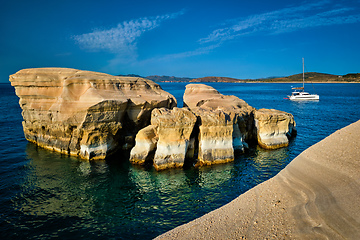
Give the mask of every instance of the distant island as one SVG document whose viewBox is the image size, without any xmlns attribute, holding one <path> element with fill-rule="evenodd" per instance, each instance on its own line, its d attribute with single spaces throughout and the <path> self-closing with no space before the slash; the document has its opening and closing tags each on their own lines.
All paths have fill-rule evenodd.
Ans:
<svg viewBox="0 0 360 240">
<path fill-rule="evenodd" d="M 182 77 L 168 76 L 162 76 L 154 75 L 145 77 L 134 74 L 122 75 L 117 76 L 123 76 L 140 77 L 148 79 L 157 82 L 220 82 L 239 83 L 266 82 L 270 83 L 283 82 L 302 82 L 302 73 L 298 74 L 292 75 L 285 77 L 272 77 L 256 79 L 241 79 L 226 77 L 219 77 L 211 76 L 199 78 Z M 335 75 L 322 73 L 312 72 L 306 72 L 305 75 L 305 82 L 320 83 L 330 83 L 334 82 L 339 83 L 360 83 L 360 73 L 352 73 L 344 75 Z"/>
</svg>

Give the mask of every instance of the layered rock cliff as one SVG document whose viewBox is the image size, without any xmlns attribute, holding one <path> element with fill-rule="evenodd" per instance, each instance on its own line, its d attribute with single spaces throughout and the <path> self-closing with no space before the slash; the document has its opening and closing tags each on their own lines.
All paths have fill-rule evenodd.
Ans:
<svg viewBox="0 0 360 240">
<path fill-rule="evenodd" d="M 155 108 L 165 107 L 170 108 L 176 106 L 176 100 L 172 95 L 162 90 L 159 85 L 145 79 L 130 77 L 118 77 L 101 73 L 63 68 L 39 68 L 37 69 L 24 69 L 10 76 L 10 81 L 20 99 L 19 103 L 22 109 L 24 134 L 26 139 L 42 147 L 63 153 L 89 159 L 103 159 L 120 148 L 131 148 L 134 143 L 134 137 L 138 131 L 150 123 L 151 111 Z"/>
</svg>

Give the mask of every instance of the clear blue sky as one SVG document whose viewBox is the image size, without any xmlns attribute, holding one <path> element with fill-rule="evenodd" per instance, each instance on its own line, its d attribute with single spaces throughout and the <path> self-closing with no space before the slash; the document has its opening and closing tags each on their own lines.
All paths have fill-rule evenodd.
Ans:
<svg viewBox="0 0 360 240">
<path fill-rule="evenodd" d="M 160 0 L 96 1 L 86 0 L 82 1 L 68 0 L 57 1 L 49 0 L 44 1 L 34 0 L 30 1 L 6 0 L 0 4 L 0 82 L 8 81 L 8 76 L 23 68 L 42 67 L 65 67 L 104 72 L 112 74 L 166 75 L 184 77 L 222 76 L 240 78 L 255 78 L 296 74 L 302 72 L 301 57 L 305 58 L 307 70 L 335 74 L 343 74 L 360 71 L 360 0 L 348 1 L 321 0 L 297 1 L 275 1 L 259 0 L 245 1 L 237 0 L 207 1 L 186 0 L 176 1 Z"/>
</svg>

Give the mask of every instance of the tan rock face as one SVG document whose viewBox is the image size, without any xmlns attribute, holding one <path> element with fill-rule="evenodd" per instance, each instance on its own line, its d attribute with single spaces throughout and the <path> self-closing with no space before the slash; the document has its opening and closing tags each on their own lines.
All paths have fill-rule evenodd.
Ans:
<svg viewBox="0 0 360 240">
<path fill-rule="evenodd" d="M 276 149 L 282 147 L 288 146 L 289 142 L 288 138 L 292 135 L 296 134 L 296 124 L 292 114 L 277 110 L 271 109 L 261 109 L 255 112 L 255 127 L 257 132 L 257 136 L 258 144 L 262 147 L 268 149 Z"/>
<path fill-rule="evenodd" d="M 40 68 L 38 69 L 24 69 L 9 77 L 20 99 L 19 103 L 22 109 L 24 134 L 26 139 L 42 147 L 63 153 L 89 159 L 103 159 L 118 150 L 131 150 L 130 161 L 135 164 L 143 164 L 147 161 L 151 161 L 157 170 L 183 166 L 186 158 L 193 158 L 198 166 L 233 161 L 236 150 L 242 152 L 248 146 L 247 142 L 255 138 L 262 147 L 273 149 L 288 145 L 288 137 L 295 132 L 295 122 L 292 115 L 281 111 L 264 109 L 257 110 L 235 96 L 226 96 L 209 86 L 202 84 L 187 84 L 184 96 L 184 105 L 189 108 L 172 108 L 176 106 L 176 101 L 172 95 L 162 90 L 160 86 L 149 80 L 131 77 L 119 77 L 101 73 L 62 68 Z"/>
<path fill-rule="evenodd" d="M 189 147 L 193 143 L 190 139 L 192 133 L 197 119 L 195 115 L 192 112 L 185 108 L 179 109 L 178 107 L 171 110 L 164 108 L 152 110 L 151 125 L 139 131 L 139 132 L 136 136 L 136 145 L 131 151 L 130 162 L 137 164 L 144 164 L 152 150 L 156 148 L 155 154 L 153 157 L 153 165 L 157 170 L 161 170 L 169 168 L 183 167 Z"/>
<path fill-rule="evenodd" d="M 158 141 L 154 159 L 154 166 L 158 171 L 166 168 L 181 167 L 183 166 L 190 141 L 190 137 L 197 119 L 195 115 L 192 112 L 185 108 L 175 108 L 171 110 L 163 108 L 152 110 L 151 124 L 158 126 L 159 141 Z"/>
<path fill-rule="evenodd" d="M 288 138 L 296 132 L 294 119 L 292 115 L 281 111 L 275 110 L 263 109 L 257 110 L 249 105 L 244 101 L 234 96 L 224 96 L 212 87 L 202 84 L 188 84 L 186 88 L 184 96 L 184 105 L 189 107 L 199 118 L 199 164 L 202 165 L 231 161 L 234 159 L 234 151 L 244 151 L 248 146 L 246 141 L 257 140 L 259 145 L 267 149 L 273 149 L 288 146 Z"/>
<path fill-rule="evenodd" d="M 199 142 L 198 151 L 198 160 L 197 164 L 198 166 L 215 164 L 229 162 L 234 160 L 233 134 L 234 132 L 234 118 L 225 112 L 221 110 L 212 110 L 197 108 L 193 110 L 200 119 L 199 132 L 198 138 Z"/>
<path fill-rule="evenodd" d="M 143 165 L 148 161 L 153 161 L 154 154 L 150 154 L 156 149 L 156 146 L 159 138 L 157 132 L 158 126 L 153 125 L 149 125 L 138 132 L 135 139 L 136 143 L 134 147 L 132 149 L 130 153 L 130 162 L 134 164 Z"/>
<path fill-rule="evenodd" d="M 22 109 L 24 134 L 26 139 L 48 149 L 89 159 L 102 159 L 121 146 L 128 148 L 132 146 L 132 139 L 139 130 L 149 124 L 152 109 L 163 107 L 171 108 L 176 106 L 176 100 L 172 95 L 162 90 L 160 86 L 149 80 L 130 77 L 118 77 L 101 73 L 63 68 L 40 68 L 36 69 L 24 69 L 10 76 L 10 82 L 15 88 Z"/>
<path fill-rule="evenodd" d="M 227 96 L 223 95 L 213 88 L 203 84 L 188 84 L 186 88 L 184 96 L 184 105 L 189 107 L 200 119 L 199 124 L 199 165 L 208 165 L 217 163 L 234 161 L 234 151 L 239 151 L 243 152 L 248 146 L 245 140 L 250 139 L 252 135 L 253 115 L 254 108 L 250 106 L 244 101 L 234 96 Z"/>
</svg>

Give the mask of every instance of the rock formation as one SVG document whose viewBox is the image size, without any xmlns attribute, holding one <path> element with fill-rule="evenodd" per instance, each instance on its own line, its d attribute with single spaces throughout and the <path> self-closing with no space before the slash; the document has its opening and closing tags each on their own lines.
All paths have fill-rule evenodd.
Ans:
<svg viewBox="0 0 360 240">
<path fill-rule="evenodd" d="M 160 109 L 154 109 L 152 113 L 151 124 L 158 126 L 158 132 L 159 140 L 157 144 L 157 147 L 154 158 L 154 167 L 158 170 L 175 167 L 183 167 L 187 151 L 189 146 L 191 133 L 192 133 L 197 119 L 194 113 L 185 108 L 175 108 L 172 110 L 162 108 Z"/>
<path fill-rule="evenodd" d="M 260 109 L 255 112 L 255 128 L 257 132 L 257 138 L 258 144 L 262 147 L 266 149 L 276 149 L 282 147 L 288 146 L 288 138 L 295 134 L 295 122 L 293 117 L 291 114 L 277 110 L 271 109 Z"/>
<path fill-rule="evenodd" d="M 140 131 L 136 138 L 136 145 L 131 152 L 130 162 L 137 164 L 144 164 L 149 157 L 151 152 L 156 148 L 153 164 L 157 170 L 175 167 L 183 167 L 186 155 L 190 158 L 196 158 L 195 166 L 210 165 L 234 161 L 236 151 L 243 152 L 248 146 L 249 141 L 256 140 L 262 148 L 273 149 L 288 146 L 288 139 L 295 131 L 295 123 L 292 115 L 281 111 L 264 109 L 257 110 L 249 105 L 244 101 L 234 96 L 225 96 L 212 87 L 202 84 L 188 84 L 184 94 L 184 106 L 189 108 L 191 112 L 185 108 L 181 109 L 175 108 L 171 111 L 166 109 L 157 109 L 152 111 L 151 127 Z"/>
<path fill-rule="evenodd" d="M 24 69 L 10 76 L 10 81 L 20 99 L 19 103 L 22 109 L 24 134 L 27 140 L 33 142 L 42 147 L 63 153 L 82 157 L 88 159 L 102 159 L 122 147 L 127 149 L 132 148 L 135 134 L 142 128 L 149 125 L 151 112 L 154 108 L 166 107 L 171 108 L 176 106 L 176 100 L 172 95 L 162 90 L 158 84 L 146 79 L 130 77 L 118 77 L 101 73 L 63 68 L 39 68 L 37 69 Z"/>
<path fill-rule="evenodd" d="M 41 68 L 37 69 L 24 69 L 9 77 L 20 99 L 19 103 L 22 109 L 24 134 L 26 139 L 42 147 L 63 153 L 89 159 L 102 159 L 119 150 L 130 151 L 130 163 L 143 165 L 147 162 L 152 163 L 157 170 L 176 167 L 183 167 L 186 159 L 193 159 L 195 166 L 209 165 L 233 161 L 235 152 L 242 152 L 247 148 L 250 141 L 257 141 L 261 147 L 271 149 L 287 146 L 289 137 L 295 133 L 295 122 L 291 114 L 276 110 L 263 109 L 257 110 L 235 96 L 225 96 L 212 87 L 202 84 L 187 84 L 184 96 L 184 108 L 176 108 L 176 101 L 172 95 L 162 90 L 160 86 L 149 80 L 136 77 L 122 77 L 94 72 L 63 68 Z"/>
<path fill-rule="evenodd" d="M 199 123 L 199 132 L 198 139 L 199 143 L 198 150 L 198 161 L 196 165 L 200 166 L 203 165 L 209 165 L 229 162 L 234 160 L 233 134 L 234 132 L 234 123 L 235 119 L 225 112 L 221 110 L 212 110 L 206 109 L 198 108 L 193 110 L 200 120 Z"/>
<path fill-rule="evenodd" d="M 224 96 L 212 87 L 202 84 L 188 84 L 186 88 L 184 96 L 184 105 L 189 107 L 200 119 L 199 124 L 200 133 L 199 134 L 199 165 L 206 165 L 221 162 L 232 161 L 234 158 L 232 150 L 244 151 L 248 146 L 247 141 L 256 140 L 261 147 L 268 149 L 274 149 L 286 146 L 288 145 L 288 138 L 292 136 L 296 131 L 294 118 L 291 114 L 276 110 L 261 109 L 257 110 L 235 96 Z"/>
<path fill-rule="evenodd" d="M 136 136 L 136 146 L 131 150 L 130 157 L 130 162 L 136 164 L 142 165 L 153 158 L 153 165 L 158 170 L 162 170 L 168 168 L 183 167 L 188 150 L 193 150 L 193 142 L 190 138 L 194 128 L 197 119 L 195 115 L 186 108 L 178 108 L 174 107 L 173 111 L 165 108 L 155 109 L 152 112 L 151 121 L 151 125 L 139 131 L 139 132 Z M 150 153 L 154 150 L 156 151 L 152 154 Z"/>
<path fill-rule="evenodd" d="M 226 96 L 221 94 L 215 89 L 209 86 L 202 84 L 188 84 L 186 88 L 184 96 L 184 105 L 189 107 L 199 118 L 199 160 L 198 165 L 209 165 L 224 162 L 234 161 L 234 151 L 239 151 L 243 152 L 248 145 L 245 140 L 252 138 L 253 124 L 253 114 L 254 108 L 250 106 L 244 101 L 234 96 Z"/>
<path fill-rule="evenodd" d="M 143 165 L 147 162 L 150 161 L 152 162 L 154 156 L 154 152 L 156 148 L 158 140 L 158 136 L 157 131 L 158 126 L 153 125 L 149 125 L 138 132 L 135 139 L 136 144 L 132 149 L 130 153 L 130 162 L 134 164 Z"/>
</svg>

